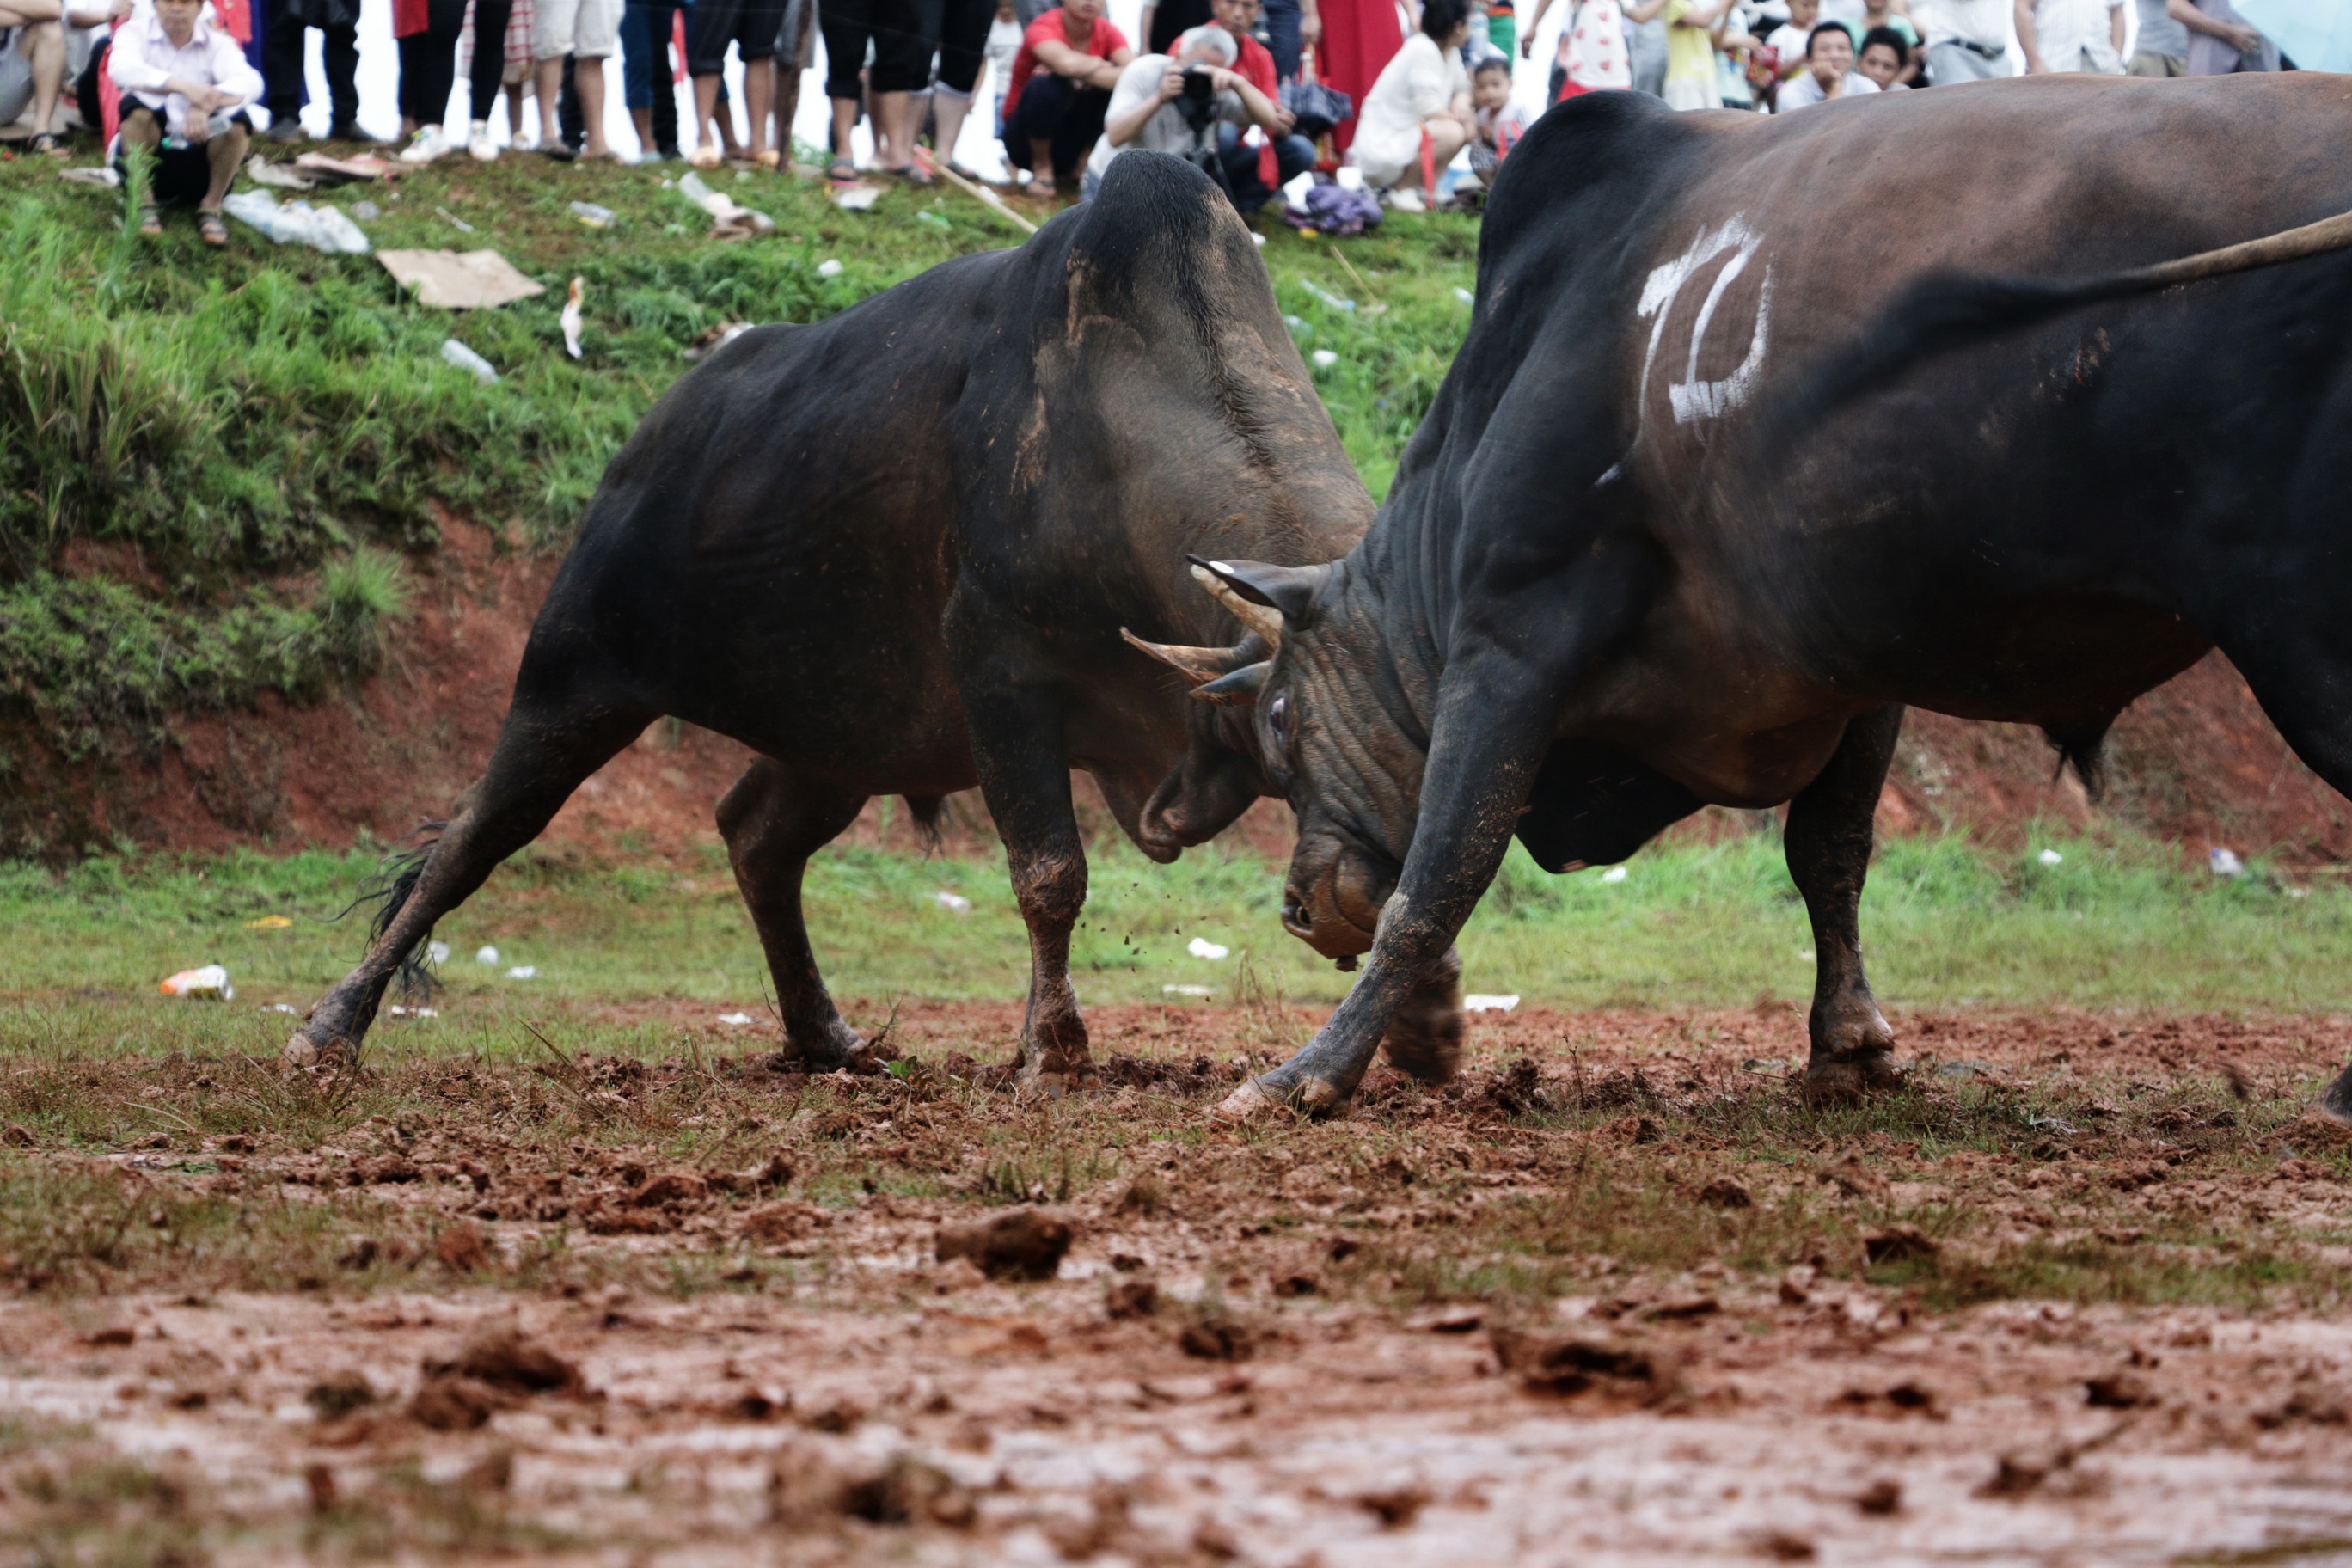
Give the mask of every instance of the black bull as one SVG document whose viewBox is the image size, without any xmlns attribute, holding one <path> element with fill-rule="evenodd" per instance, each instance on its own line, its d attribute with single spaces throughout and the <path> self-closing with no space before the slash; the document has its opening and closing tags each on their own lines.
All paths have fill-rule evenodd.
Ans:
<svg viewBox="0 0 2352 1568">
<path fill-rule="evenodd" d="M 1874 97 L 1774 119 L 1669 112 L 1633 94 L 1591 94 L 1552 111 L 1512 155 L 1492 194 L 1472 329 L 1371 529 L 1346 558 L 1306 570 L 1219 562 L 1226 582 L 1266 607 L 1275 658 L 1220 679 L 1223 699 L 1255 698 L 1264 762 L 1300 816 L 1285 921 L 1327 954 L 1372 954 L 1355 988 L 1312 1043 L 1223 1108 L 1344 1106 L 1398 1001 L 1450 945 L 1517 834 L 1549 868 L 1615 860 L 1700 805 L 1788 805 L 1787 856 L 1817 936 L 1808 1088 L 1846 1094 L 1892 1082 L 1891 1035 L 1864 979 L 1856 921 L 1876 802 L 1905 706 L 2039 725 L 2089 774 L 2107 725 L 2135 698 L 2220 646 L 2300 757 L 2339 790 L 2352 790 L 2352 104 L 2345 79 L 2309 75 L 2177 83 L 2057 77 Z M 2317 1109 L 2352 1118 L 2352 1069 Z"/>
<path fill-rule="evenodd" d="M 1156 860 L 1213 837 L 1264 792 L 1244 716 L 1186 701 L 1184 682 L 1120 645 L 1122 626 L 1199 646 L 1232 642 L 1235 626 L 1186 576 L 1186 552 L 1319 561 L 1351 545 L 1373 510 L 1292 344 L 1247 232 L 1206 179 L 1180 160 L 1130 153 L 1090 205 L 1059 216 L 1024 247 L 946 263 L 815 326 L 767 326 L 743 335 L 661 398 L 610 466 L 532 630 L 495 754 L 436 842 L 396 887 L 362 963 L 319 1002 L 286 1049 L 294 1063 L 346 1061 L 357 1051 L 392 975 L 500 861 L 536 837 L 580 783 L 665 714 L 732 736 L 760 755 L 719 806 L 719 822 L 771 967 L 789 1048 L 819 1068 L 856 1064 L 862 1048 L 819 977 L 801 910 L 803 866 L 878 794 L 904 795 L 921 812 L 977 782 L 1003 836 L 1034 956 L 1023 1052 L 1029 1075 L 1088 1073 L 1087 1038 L 1066 969 L 1087 874 L 1068 785 L 1072 766 L 1091 772 L 1122 828 Z M 1221 648 L 1202 647 L 1195 676 L 1223 668 Z"/>
</svg>

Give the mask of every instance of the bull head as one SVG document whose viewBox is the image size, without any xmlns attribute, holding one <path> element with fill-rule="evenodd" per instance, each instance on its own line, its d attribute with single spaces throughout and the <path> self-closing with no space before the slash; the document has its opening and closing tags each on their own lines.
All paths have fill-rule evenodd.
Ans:
<svg viewBox="0 0 2352 1568">
<path fill-rule="evenodd" d="M 1191 574 L 1237 618 L 1248 635 L 1232 649 L 1154 644 L 1122 629 L 1122 637 L 1139 650 L 1180 671 L 1194 683 L 1194 699 L 1221 706 L 1254 706 L 1281 647 L 1286 616 L 1303 613 L 1328 567 L 1291 568 L 1248 562 L 1210 562 L 1189 556 Z"/>
</svg>

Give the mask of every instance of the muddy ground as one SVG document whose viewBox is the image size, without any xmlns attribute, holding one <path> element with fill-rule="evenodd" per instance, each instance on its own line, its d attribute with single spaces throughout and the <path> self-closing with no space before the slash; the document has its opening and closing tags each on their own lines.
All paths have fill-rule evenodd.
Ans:
<svg viewBox="0 0 2352 1568">
<path fill-rule="evenodd" d="M 1914 1088 L 1866 1110 L 1809 1111 L 1788 1083 L 1802 1026 L 1789 1011 L 1484 1016 L 1464 1078 L 1434 1094 L 1379 1069 L 1348 1121 L 1229 1129 L 1206 1115 L 1248 1059 L 1284 1050 L 1313 1019 L 1275 1009 L 1106 1008 L 1094 1020 L 1103 1092 L 1024 1105 L 998 1081 L 1010 1008 L 909 1007 L 891 1076 L 809 1079 L 680 1008 L 677 1055 L 652 1063 L 552 1049 L 536 1065 L 406 1051 L 392 1029 L 362 1079 L 320 1084 L 236 1058 L 20 1062 L 0 1089 L 0 1560 L 28 1562 L 554 1561 L 592 1563 L 1674 1563 L 1713 1561 L 2095 1563 L 2352 1562 L 2352 1157 L 2299 1109 L 2352 1050 L 2347 1021 L 1913 1013 L 1898 1019 Z"/>
</svg>

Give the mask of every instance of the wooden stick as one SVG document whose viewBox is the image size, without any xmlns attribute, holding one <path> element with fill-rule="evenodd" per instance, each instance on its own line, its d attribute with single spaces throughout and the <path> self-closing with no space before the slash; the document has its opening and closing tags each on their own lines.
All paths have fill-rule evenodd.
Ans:
<svg viewBox="0 0 2352 1568">
<path fill-rule="evenodd" d="M 1012 209 L 996 192 L 965 178 L 933 155 L 930 150 L 918 146 L 915 153 L 927 171 L 943 177 L 1018 226 L 1025 233 L 1033 235 L 1038 232 L 1038 226 Z"/>
</svg>

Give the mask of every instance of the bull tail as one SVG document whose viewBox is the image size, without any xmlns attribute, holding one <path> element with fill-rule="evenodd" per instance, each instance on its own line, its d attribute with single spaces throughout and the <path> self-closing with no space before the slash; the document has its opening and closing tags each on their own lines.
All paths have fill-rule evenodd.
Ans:
<svg viewBox="0 0 2352 1568">
<path fill-rule="evenodd" d="M 376 904 L 368 932 L 371 948 L 386 935 L 419 884 L 446 821 L 425 822 L 380 862 L 377 873 L 362 885 L 359 897 L 335 917 L 338 921 L 367 902 Z M 429 998 L 436 984 L 423 957 L 431 935 L 429 930 L 398 958 L 396 971 L 404 997 Z"/>
<path fill-rule="evenodd" d="M 1794 437 L 1811 421 L 1836 411 L 1889 383 L 1903 368 L 1919 360 L 1984 340 L 1991 334 L 2036 325 L 2078 307 L 2299 260 L 2352 247 L 2352 212 L 2265 237 L 2143 268 L 2065 282 L 1947 272 L 1919 278 L 1877 318 L 1878 325 L 1829 359 L 1773 425 L 1777 434 Z"/>
<path fill-rule="evenodd" d="M 941 846 L 942 826 L 948 803 L 944 797 L 908 795 L 904 797 L 927 855 L 937 853 Z"/>
</svg>

